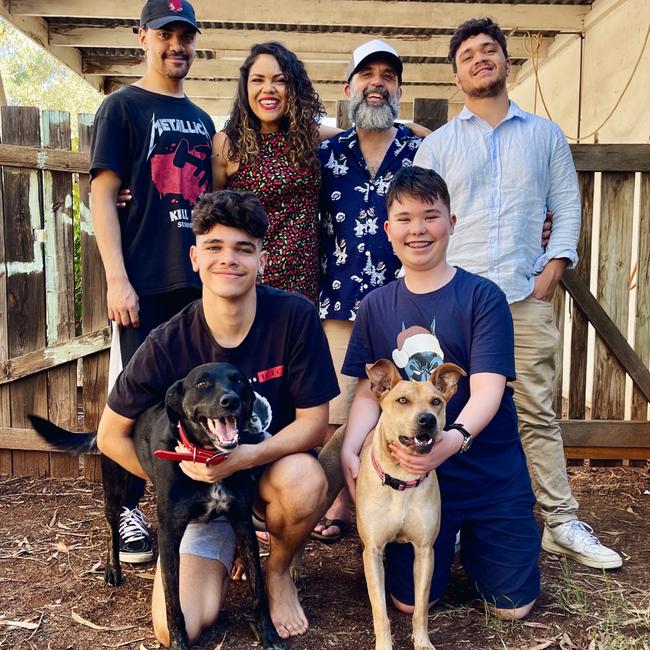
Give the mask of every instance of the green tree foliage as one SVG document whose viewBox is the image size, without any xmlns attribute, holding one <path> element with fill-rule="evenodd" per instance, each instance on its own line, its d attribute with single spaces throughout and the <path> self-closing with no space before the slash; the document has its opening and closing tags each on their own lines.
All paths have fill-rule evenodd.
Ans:
<svg viewBox="0 0 650 650">
<path fill-rule="evenodd" d="M 95 113 L 102 99 L 102 95 L 83 79 L 65 66 L 52 55 L 23 34 L 6 21 L 0 18 L 0 68 L 8 105 L 37 106 L 42 110 L 61 110 L 70 112 L 74 129 L 77 113 Z"/>
</svg>

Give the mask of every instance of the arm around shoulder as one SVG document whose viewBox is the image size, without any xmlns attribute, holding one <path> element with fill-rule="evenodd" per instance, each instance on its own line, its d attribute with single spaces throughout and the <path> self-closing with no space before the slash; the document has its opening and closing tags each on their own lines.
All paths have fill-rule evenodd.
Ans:
<svg viewBox="0 0 650 650">
<path fill-rule="evenodd" d="M 213 139 L 212 168 L 212 172 L 213 190 L 218 190 L 223 189 L 227 186 L 228 178 L 228 167 L 231 161 L 231 152 L 230 143 L 228 137 L 224 131 L 217 132 Z"/>
</svg>

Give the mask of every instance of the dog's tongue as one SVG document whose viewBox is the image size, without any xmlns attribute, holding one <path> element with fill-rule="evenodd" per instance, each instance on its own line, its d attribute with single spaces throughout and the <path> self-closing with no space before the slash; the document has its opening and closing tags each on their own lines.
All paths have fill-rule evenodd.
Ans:
<svg viewBox="0 0 650 650">
<path fill-rule="evenodd" d="M 224 442 L 229 442 L 236 438 L 238 431 L 236 427 L 236 418 L 229 416 L 225 418 L 213 419 L 207 419 L 208 429 L 215 437 Z"/>
</svg>

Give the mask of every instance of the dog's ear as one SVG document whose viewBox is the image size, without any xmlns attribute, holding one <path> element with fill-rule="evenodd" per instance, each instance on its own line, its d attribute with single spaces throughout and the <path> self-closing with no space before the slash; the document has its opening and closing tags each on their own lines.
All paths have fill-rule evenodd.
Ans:
<svg viewBox="0 0 650 650">
<path fill-rule="evenodd" d="M 173 423 L 177 423 L 183 415 L 182 402 L 184 393 L 183 386 L 183 380 L 177 380 L 167 391 L 165 401 L 165 405 L 168 418 Z"/>
<path fill-rule="evenodd" d="M 375 396 L 379 399 L 393 388 L 402 378 L 395 365 L 390 361 L 386 359 L 381 359 L 373 364 L 366 364 L 366 372 L 371 384 L 371 389 Z"/>
<path fill-rule="evenodd" d="M 458 382 L 461 376 L 467 376 L 465 371 L 457 365 L 452 363 L 443 363 L 435 369 L 431 376 L 430 380 L 443 395 L 447 401 L 455 394 Z"/>
</svg>

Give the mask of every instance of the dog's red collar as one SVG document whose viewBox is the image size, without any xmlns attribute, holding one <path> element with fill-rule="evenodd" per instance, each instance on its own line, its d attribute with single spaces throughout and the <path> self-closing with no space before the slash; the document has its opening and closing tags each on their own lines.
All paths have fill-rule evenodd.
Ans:
<svg viewBox="0 0 650 650">
<path fill-rule="evenodd" d="M 428 476 L 429 472 L 426 473 L 417 479 L 409 481 L 404 481 L 393 477 L 385 473 L 379 464 L 374 453 L 374 448 L 371 448 L 371 459 L 374 467 L 382 482 L 382 485 L 386 485 L 398 491 L 403 491 L 409 488 L 414 488 L 420 485 Z"/>
<path fill-rule="evenodd" d="M 217 465 L 225 461 L 229 453 L 223 452 L 217 452 L 213 450 L 207 450 L 193 445 L 188 439 L 179 420 L 177 426 L 182 444 L 189 450 L 186 452 L 177 452 L 166 450 L 155 450 L 154 456 L 161 459 L 180 462 L 186 460 L 194 462 L 203 463 L 206 465 Z"/>
</svg>

